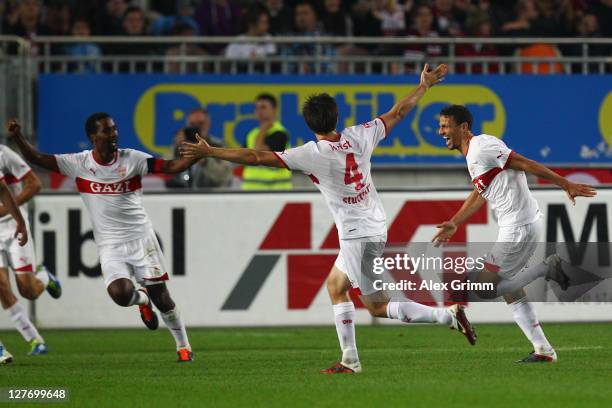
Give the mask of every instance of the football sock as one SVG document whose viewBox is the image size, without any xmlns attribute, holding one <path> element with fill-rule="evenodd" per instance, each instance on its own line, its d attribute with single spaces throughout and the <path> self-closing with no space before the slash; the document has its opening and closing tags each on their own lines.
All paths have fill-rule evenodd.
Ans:
<svg viewBox="0 0 612 408">
<path fill-rule="evenodd" d="M 522 298 L 510 304 L 514 319 L 525 335 L 533 345 L 534 351 L 537 353 L 546 353 L 551 352 L 553 348 L 547 339 L 537 318 L 533 305 L 524 298 Z"/>
<path fill-rule="evenodd" d="M 340 345 L 342 352 L 342 363 L 351 364 L 359 361 L 356 345 L 354 320 L 355 316 L 355 308 L 353 302 L 346 302 L 333 305 L 333 309 L 335 320 L 335 324 Z"/>
<path fill-rule="evenodd" d="M 32 340 L 36 340 L 40 343 L 44 343 L 44 339 L 40 335 L 33 323 L 30 320 L 24 307 L 20 303 L 15 303 L 14 305 L 7 309 L 14 324 L 16 328 L 23 337 L 27 342 L 31 342 Z"/>
<path fill-rule="evenodd" d="M 548 265 L 543 262 L 527 267 L 523 269 L 510 279 L 503 279 L 496 285 L 496 295 L 501 296 L 515 292 L 523 288 L 536 279 L 546 276 L 548 269 Z"/>
<path fill-rule="evenodd" d="M 387 305 L 387 316 L 392 319 L 400 320 L 406 323 L 418 323 L 422 322 L 431 323 L 437 323 L 450 325 L 452 321 L 452 318 L 448 311 L 444 308 L 436 308 L 424 305 L 411 301 L 404 301 L 400 302 L 394 301 L 390 301 Z"/>
<path fill-rule="evenodd" d="M 45 267 L 41 267 L 43 268 L 38 269 L 35 275 L 36 278 L 42 283 L 45 288 L 48 286 L 50 278 L 49 279 L 48 271 Z"/>
<path fill-rule="evenodd" d="M 187 335 L 185 326 L 180 316 L 179 312 L 176 308 L 165 313 L 161 313 L 162 318 L 164 322 L 173 336 L 176 342 L 177 350 L 184 348 L 191 350 L 191 347 Z"/>
<path fill-rule="evenodd" d="M 134 290 L 133 293 L 132 297 L 128 305 L 128 306 L 139 305 L 144 305 L 148 303 L 149 302 L 149 298 L 147 294 L 144 291 L 140 290 Z"/>
</svg>

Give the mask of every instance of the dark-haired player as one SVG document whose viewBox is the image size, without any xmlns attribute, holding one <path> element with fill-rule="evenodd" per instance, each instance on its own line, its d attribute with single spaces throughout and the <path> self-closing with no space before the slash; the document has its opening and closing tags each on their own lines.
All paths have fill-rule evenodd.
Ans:
<svg viewBox="0 0 612 408">
<path fill-rule="evenodd" d="M 537 202 L 529 190 L 525 172 L 548 180 L 565 190 L 570 200 L 575 204 L 575 196 L 591 197 L 597 194 L 592 186 L 573 183 L 537 162 L 528 159 L 508 148 L 505 143 L 496 137 L 484 134 L 476 136 L 471 133 L 472 115 L 466 107 L 459 105 L 450 105 L 440 112 L 439 133 L 444 139 L 448 148 L 458 150 L 465 156 L 474 189 L 461 208 L 451 219 L 438 225 L 439 230 L 432 241 L 439 243 L 448 242 L 459 226 L 475 213 L 487 200 L 495 213 L 499 228 L 497 241 L 490 253 L 484 271 L 475 271 L 474 280 L 493 283 L 496 290 L 483 296 L 490 297 L 503 296 L 511 308 L 516 322 L 533 345 L 534 351 L 519 362 L 554 362 L 558 359 L 556 353 L 544 334 L 536 315 L 534 307 L 527 300 L 523 288 L 532 281 L 541 277 L 558 282 L 562 289 L 566 289 L 570 282 L 561 267 L 561 259 L 556 255 L 550 255 L 544 262 L 536 263 L 533 257 L 541 229 L 541 215 Z"/>
<path fill-rule="evenodd" d="M 8 131 L 27 160 L 46 169 L 59 172 L 75 180 L 77 188 L 90 214 L 105 284 L 110 297 L 119 305 L 124 307 L 138 305 L 145 325 L 154 331 L 158 326 L 158 319 L 151 305 L 151 301 L 161 313 L 162 318 L 176 341 L 179 362 L 191 361 L 193 356 L 186 332 L 185 326 L 165 284 L 168 277 L 164 257 L 154 232 L 152 224 L 142 205 L 142 176 L 149 173 L 178 173 L 185 170 L 196 161 L 191 159 L 165 160 L 153 158 L 148 154 L 134 149 L 118 149 L 118 130 L 112 117 L 105 113 L 96 113 L 87 118 L 85 130 L 93 145 L 93 149 L 71 154 L 50 155 L 39 152 L 22 135 L 18 121 L 13 119 L 8 122 Z M 132 276 L 144 289 L 136 289 L 132 280 Z"/>
<path fill-rule="evenodd" d="M 225 149 L 210 147 L 201 137 L 197 144 L 186 143 L 181 147 L 184 157 L 197 158 L 210 156 L 247 165 L 261 165 L 302 171 L 310 177 L 323 195 L 334 218 L 340 240 L 340 252 L 327 280 L 327 288 L 332 302 L 337 332 L 342 352 L 342 359 L 323 373 L 353 373 L 362 371 L 356 345 L 354 324 L 355 308 L 348 295 L 351 287 L 360 287 L 363 301 L 372 315 L 400 320 L 406 322 L 424 322 L 445 324 L 461 331 L 471 343 L 475 343 L 475 335 L 461 307 L 456 305 L 447 309 L 430 307 L 414 302 L 391 301 L 372 284 L 371 277 L 373 258 L 382 257 L 387 236 L 386 215 L 370 174 L 372 151 L 397 123 L 402 120 L 429 88 L 442 80 L 448 69 L 443 64 L 431 72 L 426 65 L 422 73 L 419 86 L 393 106 L 390 111 L 369 122 L 337 132 L 338 112 L 336 101 L 327 94 L 312 95 L 303 106 L 302 114 L 308 126 L 315 134 L 317 140 L 280 153 L 247 149 Z"/>
</svg>

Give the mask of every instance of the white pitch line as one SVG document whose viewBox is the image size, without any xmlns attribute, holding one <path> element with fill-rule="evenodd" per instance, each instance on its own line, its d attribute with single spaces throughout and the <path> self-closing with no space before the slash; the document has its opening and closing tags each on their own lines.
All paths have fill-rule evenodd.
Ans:
<svg viewBox="0 0 612 408">
<path fill-rule="evenodd" d="M 600 350 L 606 348 L 602 346 L 569 346 L 567 347 L 561 347 L 555 348 L 555 350 L 564 351 L 572 351 L 591 350 Z"/>
<path fill-rule="evenodd" d="M 433 352 L 442 353 L 447 352 L 452 353 L 456 353 L 457 349 L 433 348 L 403 348 L 393 347 L 394 350 L 401 350 L 402 352 L 413 353 Z M 575 346 L 555 347 L 555 350 L 564 352 L 594 350 L 601 350 L 606 348 L 604 346 L 596 345 L 590 346 Z M 490 353 L 493 352 L 517 352 L 524 351 L 528 346 L 524 347 L 512 347 L 490 348 L 479 348 L 478 352 Z M 385 353 L 389 352 L 390 348 L 382 349 L 378 349 L 362 348 L 369 353 L 377 353 L 375 352 Z"/>
</svg>

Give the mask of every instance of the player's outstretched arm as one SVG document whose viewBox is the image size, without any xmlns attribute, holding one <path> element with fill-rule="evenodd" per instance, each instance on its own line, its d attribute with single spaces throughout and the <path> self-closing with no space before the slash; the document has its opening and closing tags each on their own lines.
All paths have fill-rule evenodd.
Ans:
<svg viewBox="0 0 612 408">
<path fill-rule="evenodd" d="M 15 201 L 13 196 L 4 181 L 0 181 L 0 200 L 9 213 L 15 220 L 17 225 L 15 233 L 15 237 L 19 239 L 19 244 L 22 246 L 26 244 L 28 240 L 28 235 L 27 230 L 24 219 Z"/>
<path fill-rule="evenodd" d="M 280 168 L 286 167 L 284 163 L 278 158 L 276 154 L 270 151 L 259 151 L 252 149 L 241 148 L 233 149 L 211 147 L 205 140 L 198 135 L 196 135 L 198 142 L 194 143 L 183 142 L 179 148 L 182 157 L 192 159 L 198 160 L 205 157 L 213 157 L 232 162 L 246 165 L 257 166 L 279 167 Z"/>
<path fill-rule="evenodd" d="M 47 154 L 41 153 L 26 140 L 21 131 L 21 127 L 17 119 L 10 119 L 6 125 L 9 136 L 13 138 L 21 152 L 27 161 L 49 170 L 59 172 L 59 170 L 55 156 Z"/>
<path fill-rule="evenodd" d="M 199 159 L 190 158 L 182 157 L 184 158 L 170 160 L 156 159 L 149 159 L 154 163 L 151 172 L 156 173 L 170 174 L 174 174 L 182 172 L 186 170 L 198 161 Z"/>
<path fill-rule="evenodd" d="M 457 230 L 458 226 L 462 224 L 478 211 L 486 201 L 478 192 L 477 190 L 473 190 L 456 214 L 449 220 L 437 225 L 438 231 L 432 240 L 435 246 L 439 245 L 450 240 Z"/>
<path fill-rule="evenodd" d="M 427 89 L 442 81 L 448 70 L 447 65 L 442 64 L 432 71 L 429 70 L 429 65 L 425 63 L 420 79 L 420 84 L 408 95 L 399 101 L 386 113 L 380 116 L 385 122 L 388 132 L 406 116 L 408 112 L 416 106 L 419 100 L 425 93 Z"/>
<path fill-rule="evenodd" d="M 593 186 L 585 184 L 573 183 L 550 169 L 535 161 L 529 159 L 513 151 L 511 157 L 509 158 L 510 162 L 508 166 L 510 169 L 527 172 L 541 178 L 548 180 L 562 188 L 566 193 L 571 202 L 575 205 L 575 198 L 579 196 L 586 197 L 593 197 L 597 194 L 596 190 Z"/>
</svg>

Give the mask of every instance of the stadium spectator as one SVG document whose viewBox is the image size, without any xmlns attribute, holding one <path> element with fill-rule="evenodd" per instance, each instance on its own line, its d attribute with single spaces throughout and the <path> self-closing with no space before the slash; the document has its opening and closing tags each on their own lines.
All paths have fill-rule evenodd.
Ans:
<svg viewBox="0 0 612 408">
<path fill-rule="evenodd" d="M 405 14 L 403 8 L 398 4 L 397 0 L 374 0 L 372 13 L 380 22 L 380 26 L 384 36 L 395 36 L 406 31 L 406 23 Z"/>
<path fill-rule="evenodd" d="M 151 9 L 165 16 L 169 16 L 174 14 L 177 8 L 180 3 L 193 3 L 188 0 L 186 1 L 178 0 L 150 0 L 149 2 Z"/>
<path fill-rule="evenodd" d="M 47 35 L 48 31 L 41 18 L 41 4 L 40 0 L 21 0 L 16 8 L 8 10 L 5 33 L 11 35 L 16 35 L 30 40 L 32 55 L 39 55 L 37 43 L 32 41 L 34 36 Z"/>
<path fill-rule="evenodd" d="M 612 0 L 600 0 L 594 2 L 592 12 L 593 10 L 593 14 L 597 16 L 599 21 L 599 27 L 601 27 L 602 33 L 604 37 L 612 37 Z"/>
<path fill-rule="evenodd" d="M 600 38 L 602 35 L 599 25 L 599 19 L 593 14 L 584 14 L 577 18 L 575 26 L 575 36 L 585 38 Z M 590 44 L 588 48 L 589 55 L 596 56 L 610 56 L 610 46 L 603 44 Z M 574 56 L 578 57 L 583 55 L 583 48 L 582 44 L 572 44 L 564 47 L 564 54 L 568 56 Z M 599 64 L 595 63 L 587 65 L 587 71 L 590 73 L 598 73 L 600 70 Z M 582 63 L 573 63 L 571 72 L 576 73 L 583 73 L 583 68 Z M 603 70 L 608 72 L 610 67 L 604 65 Z"/>
<path fill-rule="evenodd" d="M 51 0 L 48 4 L 46 10 L 46 22 L 47 30 L 49 35 L 70 35 L 72 26 L 71 23 L 71 8 L 68 0 Z"/>
<path fill-rule="evenodd" d="M 515 19 L 502 25 L 501 29 L 501 33 L 503 36 L 514 37 L 523 37 L 533 35 L 532 26 L 539 16 L 538 10 L 533 0 L 520 0 L 516 6 L 516 15 Z"/>
<path fill-rule="evenodd" d="M 257 96 L 255 102 L 255 114 L 259 123 L 258 127 L 253 129 L 247 134 L 245 147 L 261 151 L 266 151 L 281 152 L 290 147 L 290 137 L 288 132 L 277 117 L 277 107 L 278 103 L 276 97 L 270 94 L 264 93 Z M 245 190 L 265 190 L 292 189 L 292 179 L 291 172 L 284 168 L 271 168 L 255 166 L 245 166 L 243 174 L 243 181 L 242 188 Z"/>
<path fill-rule="evenodd" d="M 102 51 L 98 45 L 94 43 L 82 43 L 67 44 L 65 47 L 64 54 L 75 57 L 90 57 L 95 60 L 98 57 L 102 55 Z M 78 17 L 73 21 L 71 32 L 74 37 L 89 37 L 91 34 L 91 28 L 88 20 L 83 17 Z M 93 61 L 78 65 L 74 63 L 69 65 L 69 71 L 77 73 L 93 73 L 97 72 L 95 61 Z"/>
<path fill-rule="evenodd" d="M 285 34 L 303 37 L 309 37 L 314 38 L 325 35 L 322 25 L 318 19 L 316 11 L 312 3 L 306 0 L 304 0 L 295 5 L 294 14 L 295 32 Z M 334 47 L 328 44 L 318 44 L 313 41 L 308 43 L 303 42 L 284 45 L 281 49 L 281 54 L 287 56 L 293 57 L 324 56 L 331 56 L 335 55 Z M 289 73 L 315 73 L 313 72 L 328 73 L 333 72 L 333 65 L 328 62 L 319 62 L 308 61 L 304 62 L 292 62 L 287 65 L 287 69 Z"/>
<path fill-rule="evenodd" d="M 517 55 L 524 58 L 530 58 L 539 57 L 543 62 L 523 62 L 518 68 L 521 73 L 534 74 L 554 74 L 563 73 L 563 66 L 558 62 L 550 61 L 561 56 L 559 49 L 555 45 L 539 43 L 535 43 L 522 47 L 517 51 Z"/>
<path fill-rule="evenodd" d="M 179 23 L 191 27 L 196 35 L 200 32 L 200 27 L 193 17 L 194 9 L 191 0 L 177 0 L 175 9 L 168 13 L 160 16 L 154 20 L 151 26 L 151 33 L 154 35 L 173 35 L 176 31 L 176 27 Z M 166 10 L 165 6 L 162 10 Z"/>
<path fill-rule="evenodd" d="M 322 13 L 321 14 L 321 23 L 322 21 L 324 31 L 330 35 L 335 36 L 353 36 L 353 23 L 351 17 L 343 8 L 342 1 L 340 0 L 324 0 Z"/>
<path fill-rule="evenodd" d="M 208 158 L 205 160 L 199 161 L 183 172 L 178 174 L 167 182 L 167 187 L 172 188 L 194 188 L 217 187 L 226 187 L 230 185 L 232 180 L 232 168 L 228 163 L 215 158 Z M 178 148 L 183 141 L 195 141 L 196 132 L 212 146 L 219 147 L 224 147 L 223 141 L 210 134 L 211 119 L 207 109 L 202 106 L 191 111 L 187 117 L 187 126 L 179 131 L 175 136 L 174 143 L 174 158 L 180 158 Z"/>
<path fill-rule="evenodd" d="M 612 37 L 612 0 L 427 0 L 320 0 L 308 6 L 304 6 L 304 0 L 265 0 L 261 3 L 237 0 L 152 0 L 145 2 L 122 0 L 93 0 L 88 2 L 71 0 L 0 0 L 1 26 L 2 33 L 17 35 L 31 39 L 35 36 L 71 34 L 70 16 L 86 17 L 90 23 L 90 31 L 97 35 L 145 35 L 149 33 L 146 26 L 147 16 L 152 22 L 150 32 L 156 35 L 174 35 L 179 29 L 182 35 L 192 32 L 207 35 L 235 36 L 240 31 L 239 24 L 257 4 L 269 10 L 268 32 L 272 35 L 305 35 L 362 36 L 403 35 L 423 37 L 470 35 L 474 28 L 468 24 L 468 17 L 476 12 L 489 15 L 490 34 L 505 37 L 542 37 L 574 35 L 585 14 L 596 16 L 601 37 Z M 435 44 L 417 45 L 410 47 L 375 44 L 359 45 L 348 43 L 334 46 L 326 45 L 316 55 L 331 56 L 392 55 L 399 56 L 405 53 L 410 60 L 446 55 L 446 47 Z M 162 54 L 167 51 L 154 44 L 133 44 L 129 46 L 117 45 L 103 46 L 104 54 L 120 56 Z M 210 54 L 241 52 L 245 49 L 270 50 L 273 45 L 235 44 L 206 44 L 206 50 Z M 283 46 L 282 55 L 312 56 L 316 44 Z M 319 64 L 320 72 L 347 72 L 346 62 Z M 313 14 L 321 16 L 313 32 L 305 31 L 302 22 Z M 509 56 L 519 52 L 514 45 L 497 45 L 498 55 Z M 308 71 L 316 64 L 291 64 L 291 72 Z M 62 54 L 66 52 L 66 46 L 51 46 L 51 54 Z M 562 47 L 561 51 L 576 55 L 574 47 Z M 162 70 L 162 63 L 155 63 L 152 70 L 157 72 Z M 142 10 L 132 4 L 148 4 L 148 9 Z M 608 55 L 603 51 L 595 47 L 595 55 Z M 15 46 L 8 46 L 8 53 L 16 52 Z M 127 72 L 126 64 L 121 63 L 121 72 Z M 32 43 L 34 55 L 38 53 L 37 45 Z M 277 67 L 271 66 L 271 72 L 277 72 Z M 353 72 L 359 64 L 352 63 Z M 557 51 L 553 49 L 552 55 L 559 55 Z M 136 63 L 140 68 L 145 63 Z"/>
<path fill-rule="evenodd" d="M 125 0 L 107 0 L 105 6 L 104 12 L 96 13 L 96 19 L 97 25 L 94 31 L 96 34 L 105 35 L 117 35 L 121 34 L 123 30 L 122 28 L 124 16 L 128 8 L 128 2 Z"/>
<path fill-rule="evenodd" d="M 238 0 L 202 0 L 195 10 L 194 17 L 200 28 L 200 34 L 204 36 L 234 36 L 238 34 L 239 30 L 242 11 Z M 218 54 L 222 52 L 225 47 L 223 44 L 211 44 L 206 47 L 211 54 Z"/>
<path fill-rule="evenodd" d="M 270 33 L 273 35 L 285 34 L 294 30 L 293 22 L 293 10 L 284 3 L 284 0 L 266 0 L 265 3 L 270 14 Z"/>
<path fill-rule="evenodd" d="M 275 43 L 265 42 L 265 40 L 270 38 L 269 29 L 269 11 L 258 3 L 247 10 L 244 16 L 244 24 L 246 29 L 243 35 L 236 38 L 244 38 L 244 36 L 253 37 L 261 37 L 263 41 L 255 43 L 236 42 L 229 44 L 225 50 L 225 56 L 229 58 L 263 58 L 267 56 L 276 54 L 277 49 Z"/>
<path fill-rule="evenodd" d="M 559 4 L 556 4 L 554 0 L 538 0 L 536 4 L 537 5 L 539 17 L 533 22 L 532 33 L 541 37 L 546 37 L 567 36 L 571 29 L 571 20 L 568 24 L 565 17 L 567 8 L 563 7 L 561 9 Z"/>
<path fill-rule="evenodd" d="M 424 3 L 416 7 L 414 11 L 413 26 L 407 33 L 409 37 L 424 38 L 438 38 L 439 34 L 434 27 L 434 13 L 432 8 Z M 408 46 L 404 51 L 404 55 L 407 60 L 416 62 L 406 64 L 405 69 L 409 72 L 419 72 L 419 63 L 424 63 L 427 58 L 432 57 L 438 57 L 444 54 L 444 47 L 440 44 L 431 43 L 433 44 L 413 44 Z"/>
<path fill-rule="evenodd" d="M 492 27 L 490 19 L 486 12 L 478 11 L 469 15 L 465 24 L 465 30 L 467 35 L 471 37 L 489 38 L 492 34 Z M 474 44 L 459 44 L 456 48 L 456 55 L 460 57 L 492 57 L 499 56 L 499 52 L 494 44 L 472 43 Z M 487 73 L 499 73 L 499 65 L 487 63 L 472 63 L 469 70 L 466 64 L 461 63 L 456 66 L 456 73 L 468 73 L 480 74 L 485 72 L 485 65 Z"/>
<path fill-rule="evenodd" d="M 146 27 L 146 22 L 145 15 L 143 11 L 140 7 L 136 6 L 129 6 L 126 10 L 122 20 L 122 35 L 129 36 L 141 36 L 147 34 Z"/>
<path fill-rule="evenodd" d="M 143 36 L 147 35 L 145 15 L 142 9 L 137 6 L 129 6 L 125 11 L 122 22 L 122 35 L 127 37 L 134 36 Z M 105 52 L 106 54 L 124 56 L 143 56 L 157 53 L 155 44 L 140 43 L 134 42 L 126 42 L 110 45 Z M 133 63 L 127 62 L 121 62 L 119 65 L 119 72 L 142 72 L 146 71 L 146 62 L 141 61 Z"/>
<path fill-rule="evenodd" d="M 210 72 L 210 63 L 197 62 L 195 61 L 185 62 L 173 61 L 171 57 L 182 56 L 204 56 L 209 54 L 196 43 L 183 43 L 172 46 L 166 50 L 166 56 L 169 57 L 165 67 L 165 72 L 170 73 L 195 73 Z M 170 34 L 174 36 L 181 36 L 190 37 L 197 36 L 197 32 L 192 25 L 187 24 L 178 19 Z"/>
<path fill-rule="evenodd" d="M 454 6 L 453 0 L 435 0 L 433 9 L 434 13 L 436 30 L 441 34 L 445 35 L 449 35 L 453 37 L 459 36 L 463 33 L 461 28 L 466 18 L 466 15 L 464 11 Z"/>
<path fill-rule="evenodd" d="M 336 36 L 353 36 L 354 25 L 351 16 L 343 8 L 341 0 L 325 0 L 321 19 L 323 30 L 327 35 Z M 340 56 L 355 57 L 368 55 L 368 51 L 363 44 L 352 44 L 349 43 L 336 46 L 336 54 Z M 351 72 L 360 73 L 364 72 L 365 66 L 361 63 L 353 61 L 353 70 L 349 71 L 349 65 L 344 61 L 339 61 L 337 68 L 337 73 L 347 73 Z M 375 24 L 380 25 L 372 15 Z"/>
<path fill-rule="evenodd" d="M 371 0 L 357 0 L 353 5 L 351 9 L 351 18 L 353 21 L 353 32 L 355 36 L 372 37 L 381 36 L 382 32 L 380 20 L 376 18 L 373 12 L 373 6 Z M 372 49 L 376 46 L 373 46 L 369 49 Z"/>
<path fill-rule="evenodd" d="M 514 36 L 550 37 L 564 35 L 564 30 L 561 21 L 563 13 L 567 13 L 567 8 L 562 8 L 559 10 L 557 5 L 551 0 L 538 0 L 537 3 L 532 0 L 522 0 L 517 7 L 517 12 L 518 16 L 516 21 L 508 23 L 501 28 L 509 35 Z M 559 62 L 549 63 L 550 59 L 558 58 L 562 55 L 557 46 L 550 44 L 546 44 L 534 43 L 520 48 L 514 52 L 515 54 L 522 57 L 542 57 L 543 63 L 523 63 L 518 68 L 521 73 L 536 73 L 540 74 L 559 73 L 563 73 L 563 67 Z"/>
<path fill-rule="evenodd" d="M 17 4 L 8 6 L 7 10 L 6 19 L 3 24 L 4 34 L 12 35 L 16 35 L 26 39 L 30 42 L 30 55 L 35 56 L 40 54 L 39 46 L 34 40 L 34 36 L 46 35 L 50 33 L 47 27 L 43 22 L 42 17 L 42 4 L 40 0 L 22 0 Z M 17 54 L 17 47 L 12 44 L 7 48 L 8 54 Z M 51 51 L 57 51 L 53 47 Z"/>
<path fill-rule="evenodd" d="M 494 35 L 503 36 L 504 34 L 501 30 L 503 25 L 506 23 L 514 20 L 516 15 L 516 0 L 499 0 L 495 1 L 483 0 L 478 0 L 477 9 L 488 13 L 491 19 Z"/>
</svg>

